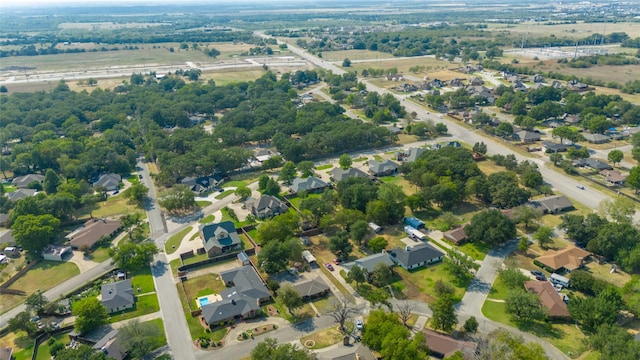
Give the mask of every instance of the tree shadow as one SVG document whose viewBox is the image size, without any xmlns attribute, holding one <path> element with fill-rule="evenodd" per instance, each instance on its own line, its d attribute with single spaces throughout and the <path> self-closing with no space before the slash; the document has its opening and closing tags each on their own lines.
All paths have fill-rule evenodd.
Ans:
<svg viewBox="0 0 640 360">
<path fill-rule="evenodd" d="M 565 336 L 566 334 L 564 331 L 556 327 L 553 327 L 553 324 L 549 322 L 532 321 L 530 322 L 517 322 L 517 328 L 522 331 L 531 333 L 538 337 L 543 338 L 548 338 L 559 339 Z"/>
<path fill-rule="evenodd" d="M 24 349 L 28 349 L 32 348 L 34 344 L 34 340 L 29 337 L 25 335 L 24 335 L 14 339 L 14 342 L 17 347 Z"/>
</svg>

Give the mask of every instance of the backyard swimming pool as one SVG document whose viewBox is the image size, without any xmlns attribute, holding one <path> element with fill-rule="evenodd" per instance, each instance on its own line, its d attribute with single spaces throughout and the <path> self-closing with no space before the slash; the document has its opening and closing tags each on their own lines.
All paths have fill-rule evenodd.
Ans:
<svg viewBox="0 0 640 360">
<path fill-rule="evenodd" d="M 199 301 L 200 307 L 207 305 L 210 303 L 208 297 L 202 297 L 198 299 L 200 300 Z"/>
</svg>

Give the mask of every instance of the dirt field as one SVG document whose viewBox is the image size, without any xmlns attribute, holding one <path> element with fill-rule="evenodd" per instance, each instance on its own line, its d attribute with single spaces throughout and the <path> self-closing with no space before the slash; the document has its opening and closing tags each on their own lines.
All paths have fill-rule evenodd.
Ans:
<svg viewBox="0 0 640 360">
<path fill-rule="evenodd" d="M 352 61 L 365 60 L 369 60 L 386 59 L 393 58 L 393 55 L 388 53 L 374 51 L 362 50 L 342 50 L 336 51 L 322 52 L 323 59 L 326 61 L 341 61 L 348 57 Z"/>
<path fill-rule="evenodd" d="M 541 23 L 530 22 L 515 25 L 495 24 L 488 24 L 488 30 L 505 30 L 513 33 L 520 34 L 525 33 L 529 36 L 547 36 L 554 35 L 558 38 L 571 38 L 575 39 L 587 37 L 595 33 L 601 33 L 624 32 L 628 34 L 630 38 L 635 38 L 640 36 L 640 23 L 583 23 L 555 25 L 545 25 Z"/>
<path fill-rule="evenodd" d="M 139 23 L 137 22 L 127 23 L 99 22 L 81 23 L 62 23 L 57 26 L 62 30 L 73 29 L 82 29 L 86 30 L 97 29 L 108 29 L 113 30 L 113 29 L 136 28 L 146 28 L 158 26 L 162 26 L 164 23 Z"/>
</svg>

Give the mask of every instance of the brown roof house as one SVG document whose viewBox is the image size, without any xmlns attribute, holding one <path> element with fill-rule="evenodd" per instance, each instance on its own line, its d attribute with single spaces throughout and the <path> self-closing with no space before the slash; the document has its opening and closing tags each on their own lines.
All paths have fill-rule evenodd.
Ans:
<svg viewBox="0 0 640 360">
<path fill-rule="evenodd" d="M 529 292 L 534 293 L 539 297 L 541 305 L 547 309 L 549 318 L 564 319 L 569 319 L 570 315 L 566 304 L 563 300 L 563 295 L 557 292 L 551 283 L 546 281 L 526 281 L 524 284 L 525 289 Z"/>
<path fill-rule="evenodd" d="M 584 261 L 589 258 L 592 254 L 588 251 L 572 246 L 571 246 L 560 250 L 550 250 L 545 253 L 534 260 L 534 263 L 541 265 L 553 272 L 569 272 L 579 268 L 583 265 Z"/>
<path fill-rule="evenodd" d="M 121 229 L 121 220 L 101 219 L 90 219 L 81 227 L 75 230 L 66 236 L 67 242 L 73 249 L 77 249 L 86 247 L 91 249 L 103 236 L 111 238 Z"/>
<path fill-rule="evenodd" d="M 437 358 L 442 358 L 449 357 L 459 351 L 462 353 L 465 360 L 469 360 L 473 359 L 477 348 L 477 344 L 473 342 L 455 339 L 447 335 L 441 334 L 432 330 L 425 329 L 424 332 L 427 344 L 431 355 Z"/>
<path fill-rule="evenodd" d="M 199 235 L 203 242 L 204 248 L 210 258 L 217 255 L 240 248 L 241 241 L 232 221 L 224 221 L 226 222 L 203 224 L 199 226 Z"/>
<path fill-rule="evenodd" d="M 246 208 L 254 215 L 259 219 L 263 219 L 270 218 L 277 215 L 285 213 L 288 211 L 288 208 L 283 201 L 273 196 L 269 195 L 262 195 L 259 199 L 251 198 L 245 202 Z"/>
<path fill-rule="evenodd" d="M 464 226 L 461 226 L 450 230 L 443 233 L 443 237 L 456 245 L 459 245 L 463 243 L 467 240 L 467 236 L 464 230 Z"/>
<path fill-rule="evenodd" d="M 624 185 L 628 176 L 628 174 L 623 174 L 616 170 L 602 170 L 604 171 L 600 171 L 600 175 L 604 176 L 605 179 L 608 183 L 616 185 Z"/>
</svg>

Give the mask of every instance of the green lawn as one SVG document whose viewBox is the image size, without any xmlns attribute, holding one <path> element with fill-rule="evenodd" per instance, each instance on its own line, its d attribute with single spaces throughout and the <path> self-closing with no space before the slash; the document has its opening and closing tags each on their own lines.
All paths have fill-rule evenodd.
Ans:
<svg viewBox="0 0 640 360">
<path fill-rule="evenodd" d="M 139 292 L 143 294 L 146 293 L 155 292 L 155 287 L 153 277 L 150 268 L 145 269 L 140 271 L 135 272 L 132 276 L 132 284 L 135 292 L 138 293 L 137 288 L 140 287 L 141 291 Z"/>
<path fill-rule="evenodd" d="M 139 183 L 139 177 L 135 174 L 131 175 L 126 180 L 130 182 L 130 183 L 135 184 Z"/>
<path fill-rule="evenodd" d="M 45 291 L 81 273 L 75 264 L 68 262 L 41 261 L 21 277 L 9 287 L 11 289 L 22 290 L 26 292 L 27 296 L 32 294 L 37 290 Z M 25 296 L 9 295 L 2 295 L 0 298 L 0 314 L 5 312 L 17 305 L 25 301 Z"/>
<path fill-rule="evenodd" d="M 99 218 L 138 212 L 142 214 L 142 219 L 146 219 L 146 214 L 142 210 L 138 208 L 133 204 L 129 204 L 129 199 L 121 195 L 117 196 L 111 196 L 105 201 L 97 203 L 98 208 L 92 212 L 93 217 Z"/>
<path fill-rule="evenodd" d="M 191 336 L 192 340 L 195 340 L 201 337 L 207 336 L 209 335 L 205 332 L 205 328 L 201 325 L 199 318 L 191 316 L 187 303 L 188 303 L 187 297 L 185 293 L 181 284 L 176 284 L 177 288 L 185 316 Z"/>
<path fill-rule="evenodd" d="M 0 338 L 0 346 L 5 347 L 12 347 L 14 352 L 13 351 L 13 355 L 15 360 L 32 360 L 34 341 L 27 336 L 25 332 L 21 331 L 16 334 L 9 332 L 4 336 Z"/>
<path fill-rule="evenodd" d="M 212 204 L 212 202 L 207 200 L 199 200 L 201 201 L 196 201 L 196 205 L 202 208 L 208 206 Z"/>
<path fill-rule="evenodd" d="M 359 162 L 363 162 L 367 160 L 369 158 L 365 156 L 363 157 L 356 158 L 351 161 L 354 163 Z"/>
<path fill-rule="evenodd" d="M 162 319 L 154 319 L 146 322 L 144 323 L 149 323 L 155 326 L 159 331 L 160 335 L 154 338 L 153 341 L 153 345 L 152 349 L 154 350 L 163 346 L 167 344 L 167 342 L 164 328 L 163 321 Z"/>
<path fill-rule="evenodd" d="M 184 265 L 196 263 L 204 260 L 208 259 L 208 255 L 206 253 L 204 254 L 196 255 L 194 256 L 183 260 Z"/>
<path fill-rule="evenodd" d="M 215 196 L 216 199 L 222 199 L 233 194 L 234 192 L 234 190 L 225 190 L 225 191 Z"/>
<path fill-rule="evenodd" d="M 321 171 L 319 170 L 332 169 L 334 166 L 331 164 L 326 164 L 324 165 L 323 165 L 315 167 L 316 170 Z"/>
<path fill-rule="evenodd" d="M 215 216 L 213 214 L 209 214 L 211 215 L 208 215 L 199 220 L 199 223 L 203 223 L 204 224 L 212 222 L 215 220 Z"/>
<path fill-rule="evenodd" d="M 249 184 L 245 181 L 241 180 L 230 180 L 232 181 L 224 182 L 223 185 L 225 187 L 239 187 L 246 186 Z"/>
<path fill-rule="evenodd" d="M 483 261 L 490 249 L 486 244 L 482 243 L 465 243 L 464 245 L 457 247 L 461 251 L 475 260 Z"/>
<path fill-rule="evenodd" d="M 165 244 L 165 251 L 167 254 L 171 254 L 175 252 L 179 248 L 182 241 L 185 236 L 192 230 L 191 226 L 188 227 L 170 237 Z"/>
<path fill-rule="evenodd" d="M 189 240 L 190 241 L 192 241 L 199 238 L 200 234 L 197 232 L 198 233 L 194 233 Z"/>
<path fill-rule="evenodd" d="M 170 262 L 170 267 L 173 274 L 175 275 L 177 274 L 177 270 L 181 265 L 180 259 L 175 259 Z"/>
<path fill-rule="evenodd" d="M 11 185 L 7 183 L 2 183 L 3 189 L 4 189 L 4 193 L 9 193 L 13 192 L 17 190 L 17 187 L 13 185 Z"/>
<path fill-rule="evenodd" d="M 47 340 L 38 347 L 37 355 L 35 360 L 49 360 L 51 357 L 50 352 L 50 347 Z M 58 342 L 66 345 L 70 342 L 69 333 L 63 333 L 51 337 Z"/>
<path fill-rule="evenodd" d="M 112 323 L 137 317 L 144 315 L 153 313 L 159 311 L 159 305 L 158 300 L 156 294 L 150 294 L 136 297 L 136 304 L 134 308 L 111 316 L 108 322 Z"/>
<path fill-rule="evenodd" d="M 455 301 L 457 302 L 461 300 L 469 284 L 469 281 L 461 282 L 447 271 L 444 264 L 441 263 L 410 272 L 400 267 L 393 268 L 403 280 L 404 291 L 404 295 L 409 298 L 420 297 L 420 294 L 427 296 L 422 296 L 423 300 L 428 302 L 434 299 L 435 292 L 434 287 L 437 280 L 452 284 L 455 288 Z"/>
<path fill-rule="evenodd" d="M 489 319 L 506 324 L 532 334 L 548 341 L 553 345 L 566 354 L 571 353 L 570 358 L 578 358 L 583 352 L 587 350 L 583 342 L 586 337 L 574 324 L 569 324 L 559 323 L 549 324 L 542 322 L 537 322 L 530 324 L 519 324 L 512 321 L 505 310 L 505 302 L 494 302 L 487 299 L 482 308 L 483 314 Z"/>
<path fill-rule="evenodd" d="M 226 288 L 224 284 L 217 274 L 208 274 L 193 278 L 190 278 L 182 283 L 184 286 L 185 293 L 190 302 L 190 305 L 195 308 L 196 304 L 194 300 L 198 297 L 211 294 L 218 294 Z"/>
<path fill-rule="evenodd" d="M 294 196 L 296 197 L 289 198 L 289 200 L 295 207 L 299 209 L 301 203 L 304 199 L 302 198 L 298 196 Z M 321 198 L 322 196 L 322 194 L 309 194 L 305 199 L 308 198 Z"/>
<path fill-rule="evenodd" d="M 489 293 L 488 298 L 494 299 L 503 300 L 506 298 L 507 293 L 510 289 L 504 284 L 499 276 L 498 276 L 494 282 L 494 283 Z"/>
<path fill-rule="evenodd" d="M 100 246 L 91 252 L 88 258 L 93 261 L 96 262 L 102 262 L 110 258 L 109 252 L 110 248 L 110 246 Z"/>
</svg>

